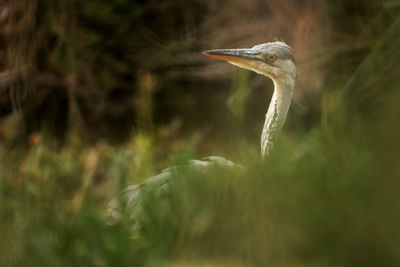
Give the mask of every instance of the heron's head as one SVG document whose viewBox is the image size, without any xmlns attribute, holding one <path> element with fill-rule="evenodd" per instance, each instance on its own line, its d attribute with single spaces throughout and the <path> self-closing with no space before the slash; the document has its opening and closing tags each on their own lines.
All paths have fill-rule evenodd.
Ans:
<svg viewBox="0 0 400 267">
<path fill-rule="evenodd" d="M 271 42 L 257 45 L 251 48 L 241 49 L 220 49 L 204 51 L 203 54 L 217 59 L 223 60 L 243 68 L 251 70 L 268 77 L 275 81 L 279 81 L 283 79 L 290 78 L 295 79 L 296 75 L 296 68 L 292 48 L 283 42 L 276 41 L 278 42 Z"/>
</svg>

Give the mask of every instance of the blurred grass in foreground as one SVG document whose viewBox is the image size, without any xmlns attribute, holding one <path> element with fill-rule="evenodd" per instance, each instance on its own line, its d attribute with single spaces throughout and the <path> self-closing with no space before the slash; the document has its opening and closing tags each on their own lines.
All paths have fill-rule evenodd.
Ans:
<svg viewBox="0 0 400 267">
<path fill-rule="evenodd" d="M 374 150 L 371 144 L 376 145 L 378 136 L 367 132 L 359 136 L 347 128 L 333 127 L 328 129 L 316 129 L 304 136 L 283 136 L 272 158 L 266 162 L 259 161 L 258 151 L 252 148 L 238 152 L 235 157 L 248 168 L 241 174 L 217 168 L 204 176 L 187 169 L 177 174 L 171 186 L 171 196 L 164 199 L 168 205 L 161 205 L 151 189 L 145 192 L 145 211 L 140 219 L 144 226 L 138 238 L 130 238 L 130 225 L 123 222 L 114 226 L 108 226 L 104 218 L 105 204 L 113 192 L 134 181 L 129 180 L 134 159 L 128 149 L 113 149 L 108 146 L 84 150 L 72 146 L 56 153 L 49 145 L 37 144 L 20 163 L 3 163 L 1 170 L 2 187 L 1 198 L 1 266 L 158 266 L 169 263 L 179 263 L 186 267 L 197 262 L 201 266 L 290 266 L 394 266 L 400 263 L 398 242 L 400 217 L 398 191 L 400 169 L 389 160 L 397 158 L 389 151 Z M 174 158 L 171 163 L 182 164 L 192 156 L 184 153 Z M 120 185 L 111 186 L 106 180 L 120 181 Z M 399 125 L 393 125 L 393 129 L 399 131 Z"/>
</svg>

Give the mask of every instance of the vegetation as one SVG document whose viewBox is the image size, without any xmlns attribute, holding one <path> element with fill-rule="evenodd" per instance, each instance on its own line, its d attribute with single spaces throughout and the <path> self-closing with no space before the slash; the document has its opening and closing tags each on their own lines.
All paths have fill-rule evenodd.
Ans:
<svg viewBox="0 0 400 267">
<path fill-rule="evenodd" d="M 400 201 L 398 190 L 400 183 L 400 130 L 398 104 L 400 100 L 400 3 L 391 0 L 335 1 L 238 1 L 152 1 L 2 0 L 0 4 L 0 233 L 0 266 L 398 266 L 400 262 Z M 259 134 L 272 85 L 263 77 L 202 57 L 200 51 L 213 48 L 248 47 L 274 38 L 283 38 L 295 48 L 298 68 L 298 79 L 295 98 L 288 116 L 288 121 L 270 159 L 262 161 L 259 155 Z M 144 191 L 144 208 L 139 218 L 141 228 L 133 234 L 129 215 L 116 225 L 110 225 L 105 212 L 107 204 L 114 195 L 128 185 L 140 182 L 170 165 L 183 164 L 192 158 L 200 158 L 208 155 L 224 156 L 247 167 L 241 172 L 233 172 L 217 167 L 208 173 L 198 173 L 188 169 L 175 174 L 170 193 L 161 200 L 152 187 Z"/>
</svg>

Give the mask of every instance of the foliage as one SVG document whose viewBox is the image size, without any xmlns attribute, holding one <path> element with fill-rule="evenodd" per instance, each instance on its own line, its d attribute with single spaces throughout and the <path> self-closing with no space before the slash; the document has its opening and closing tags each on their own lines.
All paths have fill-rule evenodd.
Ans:
<svg viewBox="0 0 400 267">
<path fill-rule="evenodd" d="M 0 131 L 0 266 L 341 266 L 400 266 L 400 216 L 398 190 L 400 184 L 398 104 L 400 100 L 400 51 L 400 5 L 394 1 L 319 1 L 314 5 L 301 1 L 280 1 L 281 6 L 273 1 L 253 1 L 260 6 L 250 7 L 239 1 L 210 3 L 173 1 L 160 5 L 159 1 L 36 1 L 4 1 L 1 6 L 0 19 L 6 26 L 2 31 L 6 57 L 0 77 L 2 112 Z M 216 27 L 223 19 L 242 14 L 251 22 L 248 10 L 261 17 L 256 11 L 267 6 L 272 14 L 282 14 L 303 3 L 312 11 L 301 11 L 303 24 L 312 20 L 303 14 L 320 14 L 327 28 L 316 28 L 324 39 L 310 54 L 324 51 L 323 60 L 317 61 L 319 81 L 310 81 L 305 72 L 313 62 L 300 52 L 298 91 L 302 100 L 296 100 L 290 112 L 288 124 L 268 161 L 262 161 L 258 154 L 257 132 L 264 114 L 256 112 L 254 98 L 261 98 L 259 78 L 247 72 L 239 71 L 231 84 L 232 92 L 218 90 L 220 86 L 228 88 L 226 71 L 218 75 L 202 70 L 201 62 L 188 57 L 205 35 L 203 25 Z M 185 165 L 188 159 L 201 157 L 205 151 L 223 154 L 245 166 L 243 171 L 231 171 L 217 167 L 206 173 L 195 172 L 188 167 L 174 174 L 169 194 L 160 200 L 152 187 L 144 191 L 144 208 L 139 218 L 142 226 L 134 236 L 129 218 L 111 226 L 105 213 L 107 202 L 125 186 L 139 182 L 169 165 Z M 231 41 L 242 29 L 233 27 L 230 35 L 217 44 Z M 204 109 L 203 120 L 195 121 L 199 114 L 189 108 Z M 180 117 L 173 112 L 180 109 L 188 111 Z M 321 90 L 306 92 L 307 84 Z M 187 49 L 181 58 L 172 56 L 178 51 L 183 51 Z M 301 105 L 316 103 L 313 107 L 302 109 Z M 211 17 L 214 10 L 219 10 L 219 17 Z M 19 13 L 22 7 L 15 3 L 25 4 L 25 12 Z M 218 71 L 219 65 L 207 66 Z M 55 138 L 57 130 L 63 137 Z M 9 115 L 15 103 L 14 115 Z"/>
</svg>

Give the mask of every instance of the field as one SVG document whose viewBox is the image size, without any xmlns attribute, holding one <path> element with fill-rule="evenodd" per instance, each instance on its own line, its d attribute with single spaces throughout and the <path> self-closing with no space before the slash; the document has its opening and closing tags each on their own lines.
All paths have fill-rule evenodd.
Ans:
<svg viewBox="0 0 400 267">
<path fill-rule="evenodd" d="M 84 2 L 75 0 L 2 0 L 0 8 L 0 266 L 400 266 L 400 108 L 400 2 L 391 0 L 333 1 L 272 0 L 164 1 L 93 0 Z M 269 158 L 262 161 L 259 150 L 259 136 L 274 84 L 267 78 L 203 56 L 200 52 L 208 49 L 248 47 L 275 39 L 283 39 L 294 48 L 298 70 L 296 90 L 286 124 Z M 158 187 L 148 186 L 143 189 L 141 211 L 136 213 L 134 224 L 128 208 L 117 223 L 111 223 L 107 209 L 109 201 L 128 185 L 140 183 L 171 165 L 182 166 L 178 172 L 173 171 L 167 194 L 161 194 Z M 188 161 L 212 155 L 221 156 L 245 167 L 239 171 L 216 166 L 204 172 L 185 167 Z"/>
</svg>

